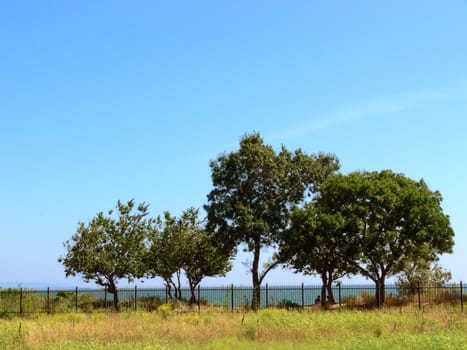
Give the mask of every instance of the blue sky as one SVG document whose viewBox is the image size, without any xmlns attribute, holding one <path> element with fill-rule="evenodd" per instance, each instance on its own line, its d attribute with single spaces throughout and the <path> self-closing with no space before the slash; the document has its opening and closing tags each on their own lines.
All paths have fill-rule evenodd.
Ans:
<svg viewBox="0 0 467 350">
<path fill-rule="evenodd" d="M 467 280 L 465 262 L 467 220 L 465 211 L 467 155 L 467 2 L 463 0 L 435 1 L 181 1 L 4 1 L 0 3 L 0 169 L 0 281 L 19 283 L 45 281 L 51 284 L 81 284 L 80 279 L 66 279 L 57 258 L 65 253 L 62 243 L 74 234 L 78 221 L 87 221 L 98 212 L 113 208 L 118 199 L 149 203 L 154 217 L 167 209 L 177 215 L 189 206 L 202 207 L 211 188 L 209 161 L 223 152 L 236 151 L 241 135 L 257 131 L 273 147 L 301 148 L 308 153 L 333 152 L 341 161 L 342 171 L 391 169 L 415 179 L 424 178 L 432 190 L 439 190 L 444 198 L 443 206 L 456 232 L 454 254 L 441 257 L 441 265 L 452 271 L 454 281 Z M 251 284 L 241 255 L 226 278 L 205 281 L 210 284 Z M 270 284 L 313 283 L 318 280 L 278 269 L 265 280 Z M 144 285 L 162 285 L 157 279 Z"/>
</svg>

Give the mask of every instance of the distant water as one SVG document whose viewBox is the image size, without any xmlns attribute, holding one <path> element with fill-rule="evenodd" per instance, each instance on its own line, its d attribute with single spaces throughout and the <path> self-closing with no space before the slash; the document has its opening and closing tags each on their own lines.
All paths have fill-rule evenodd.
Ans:
<svg viewBox="0 0 467 350">
<path fill-rule="evenodd" d="M 282 304 L 286 304 L 309 305 L 314 304 L 315 300 L 321 293 L 321 286 L 313 286 L 296 286 L 272 287 L 261 287 L 261 307 Z M 200 298 L 210 304 L 228 307 L 238 307 L 244 305 L 246 306 L 251 304 L 253 293 L 252 287 L 235 287 L 227 286 L 225 287 L 201 287 L 199 293 Z M 368 294 L 372 296 L 375 294 L 375 287 L 367 285 L 344 286 L 339 289 L 337 286 L 332 288 L 335 301 L 339 303 L 339 298 L 342 300 L 352 296 L 356 297 L 364 294 Z M 170 298 L 167 292 L 164 288 L 152 289 L 148 288 L 140 289 L 136 289 L 136 296 L 138 299 L 145 298 L 157 297 L 164 301 Z M 119 301 L 132 300 L 135 298 L 135 289 L 119 289 Z M 86 293 L 100 299 L 104 298 L 104 290 L 86 290 L 82 289 L 79 293 Z M 399 295 L 399 290 L 398 286 L 386 286 L 386 295 Z M 189 289 L 183 288 L 181 292 L 182 298 L 187 300 L 191 298 L 191 293 Z M 112 300 L 112 294 L 108 293 L 107 299 Z M 198 299 L 198 290 L 196 290 L 196 296 Z"/>
<path fill-rule="evenodd" d="M 47 288 L 65 290 L 70 290 L 76 288 L 71 285 L 63 283 L 59 283 L 37 282 L 18 282 L 7 281 L 3 282 L 0 282 L 0 288 L 21 288 L 26 289 L 43 290 L 47 290 Z"/>
</svg>

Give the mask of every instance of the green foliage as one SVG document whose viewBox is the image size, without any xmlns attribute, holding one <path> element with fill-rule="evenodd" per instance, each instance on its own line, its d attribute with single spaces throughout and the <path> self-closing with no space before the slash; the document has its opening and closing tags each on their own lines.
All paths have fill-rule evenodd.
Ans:
<svg viewBox="0 0 467 350">
<path fill-rule="evenodd" d="M 182 265 L 182 261 L 184 250 L 184 245 L 182 233 L 177 224 L 177 218 L 172 216 L 166 211 L 163 219 L 159 217 L 155 220 L 157 224 L 152 229 L 149 236 L 149 248 L 145 257 L 146 270 L 150 278 L 151 277 L 159 276 L 164 280 L 169 291 L 169 295 L 172 299 L 172 287 L 175 291 L 176 297 L 182 297 L 177 293 L 180 289 L 180 276 Z M 172 279 L 176 273 L 177 280 Z"/>
<path fill-rule="evenodd" d="M 21 310 L 26 315 L 42 313 L 48 312 L 53 313 L 61 313 L 75 311 L 77 306 L 79 311 L 90 312 L 99 306 L 99 300 L 85 293 L 79 293 L 77 301 L 75 292 L 71 291 L 63 291 L 51 292 L 48 297 L 46 291 L 39 291 L 26 289 L 22 291 L 20 289 L 13 288 L 9 289 L 0 289 L 0 317 L 7 317 L 20 314 Z"/>
<path fill-rule="evenodd" d="M 104 307 L 101 300 L 94 297 L 86 293 L 78 293 L 78 296 L 76 300 L 76 293 L 72 291 L 57 291 L 54 296 L 50 296 L 50 313 L 56 313 L 73 312 L 77 309 L 82 312 L 92 312 L 96 309 L 100 307 Z M 44 306 L 44 310 L 47 308 Z M 44 299 L 44 304 L 46 302 Z"/>
<path fill-rule="evenodd" d="M 316 203 L 321 212 L 341 216 L 345 218 L 342 234 L 346 237 L 349 248 L 348 261 L 364 276 L 375 282 L 377 303 L 381 305 L 384 301 L 384 286 L 386 278 L 400 273 L 408 262 L 421 260 L 432 261 L 440 254 L 452 251 L 454 233 L 450 226 L 449 217 L 443 213 L 440 193 L 431 191 L 423 180 L 417 182 L 402 175 L 387 170 L 379 172 L 355 172 L 348 175 L 340 175 L 332 176 L 322 184 Z"/>
<path fill-rule="evenodd" d="M 74 276 L 80 273 L 86 282 L 93 281 L 97 284 L 107 288 L 114 296 L 114 306 L 118 309 L 117 281 L 124 278 L 130 282 L 135 278 L 142 277 L 145 272 L 144 267 L 145 242 L 152 224 L 152 220 L 146 218 L 148 211 L 148 205 L 141 203 L 135 209 L 135 204 L 132 200 L 125 204 L 118 200 L 117 207 L 117 217 L 112 217 L 113 211 L 109 211 L 107 216 L 100 212 L 87 223 L 80 222 L 77 231 L 70 240 L 63 243 L 68 253 L 58 259 L 65 267 L 66 276 Z"/>
<path fill-rule="evenodd" d="M 301 307 L 302 306 L 297 303 L 286 299 L 284 299 L 278 303 L 277 306 L 279 308 L 283 308 L 288 310 L 295 309 L 300 309 Z"/>
<path fill-rule="evenodd" d="M 246 251 L 253 253 L 253 259 L 251 268 L 254 292 L 252 305 L 255 309 L 259 304 L 259 286 L 269 270 L 278 264 L 270 263 L 260 274 L 259 265 L 261 248 L 274 245 L 278 242 L 278 234 L 287 227 L 290 208 L 303 200 L 306 192 L 316 190 L 321 182 L 338 168 L 337 160 L 331 155 L 306 155 L 299 149 L 292 153 L 284 147 L 277 154 L 272 147 L 264 144 L 260 134 L 244 135 L 240 142 L 240 149 L 236 152 L 220 155 L 217 160 L 211 162 L 213 188 L 208 195 L 208 203 L 205 207 L 208 218 L 208 228 L 216 234 L 217 240 L 223 244 L 225 251 L 235 250 L 237 245 L 243 243 Z"/>
<path fill-rule="evenodd" d="M 450 281 L 452 276 L 450 272 L 443 269 L 439 264 L 435 262 L 431 264 L 421 259 L 417 262 L 411 262 L 406 264 L 403 270 L 398 277 L 396 284 L 400 287 L 403 293 L 416 294 L 419 286 L 438 287 L 442 287 Z"/>
<path fill-rule="evenodd" d="M 40 312 L 44 310 L 45 302 L 45 298 L 37 295 L 35 291 L 30 289 L 11 288 L 5 289 L 0 289 L 0 317 L 8 317 L 9 315 L 20 314 L 21 312 L 26 313 L 33 313 Z"/>
<path fill-rule="evenodd" d="M 5 316 L 10 313 L 20 313 L 20 294 L 21 292 L 19 288 L 9 288 L 7 289 L 0 289 L 0 315 Z"/>
<path fill-rule="evenodd" d="M 191 302 L 196 302 L 195 289 L 205 277 L 223 275 L 231 269 L 230 255 L 223 251 L 217 246 L 212 234 L 205 230 L 198 218 L 200 212 L 192 207 L 183 212 L 180 218 L 171 216 L 169 212 L 165 213 L 164 220 L 158 219 L 158 229 L 154 229 L 149 237 L 150 245 L 145 261 L 147 265 L 150 276 L 161 276 L 169 287 L 174 288 L 176 295 L 180 290 L 180 273 L 183 269 L 188 280 L 191 292 Z M 176 297 L 181 298 L 180 292 Z M 175 275 L 177 280 L 172 279 Z"/>
<path fill-rule="evenodd" d="M 201 223 L 198 220 L 198 211 L 191 208 L 183 213 L 180 221 L 183 228 L 184 243 L 183 263 L 182 267 L 188 280 L 192 295 L 191 301 L 196 303 L 195 289 L 204 277 L 224 276 L 231 268 L 231 266 L 228 254 L 223 253 L 221 249 L 217 246 L 212 233 L 207 231 L 201 227 Z"/>
<path fill-rule="evenodd" d="M 293 268 L 297 271 L 306 274 L 316 274 L 320 276 L 322 281 L 321 302 L 324 306 L 326 300 L 326 290 L 330 302 L 334 303 L 332 285 L 335 280 L 347 274 L 354 273 L 355 269 L 348 262 L 348 257 L 351 253 L 352 247 L 349 243 L 345 234 L 345 217 L 339 213 L 327 213 L 321 211 L 316 202 L 306 204 L 301 208 L 295 208 L 292 213 L 290 227 L 282 232 L 280 239 L 279 252 L 279 258 L 284 264 Z"/>
<path fill-rule="evenodd" d="M 158 309 L 158 311 L 164 320 L 166 320 L 172 315 L 173 305 L 172 303 L 164 303 L 166 304 L 162 304 Z"/>
<path fill-rule="evenodd" d="M 138 302 L 138 309 L 139 309 L 150 312 L 156 310 L 162 305 L 164 304 L 160 297 L 145 297 L 143 298 L 139 298 L 137 302 Z"/>
</svg>

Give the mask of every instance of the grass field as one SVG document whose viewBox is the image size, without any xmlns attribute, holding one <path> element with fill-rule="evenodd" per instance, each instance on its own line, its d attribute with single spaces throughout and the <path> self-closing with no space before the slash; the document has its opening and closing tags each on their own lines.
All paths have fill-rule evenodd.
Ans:
<svg viewBox="0 0 467 350">
<path fill-rule="evenodd" d="M 200 313 L 179 313 L 164 305 L 156 312 L 149 313 L 141 312 L 41 315 L 25 318 L 0 319 L 0 349 L 237 349 L 390 349 L 467 349 L 467 315 L 460 313 L 448 313 L 444 312 L 401 314 L 396 312 L 368 311 L 333 311 L 305 312 L 274 309 L 261 310 L 257 313 L 235 313 L 212 310 L 204 310 Z"/>
</svg>

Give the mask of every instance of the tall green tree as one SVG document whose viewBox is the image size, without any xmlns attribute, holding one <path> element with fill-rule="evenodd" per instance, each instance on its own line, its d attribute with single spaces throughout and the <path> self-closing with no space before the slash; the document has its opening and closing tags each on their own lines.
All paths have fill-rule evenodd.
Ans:
<svg viewBox="0 0 467 350">
<path fill-rule="evenodd" d="M 347 263 L 349 256 L 353 254 L 354 250 L 345 234 L 346 219 L 339 213 L 331 213 L 321 212 L 316 202 L 311 202 L 300 208 L 295 208 L 291 215 L 291 226 L 281 234 L 278 257 L 285 266 L 291 267 L 300 273 L 320 276 L 322 282 L 321 293 L 321 302 L 323 306 L 327 302 L 335 303 L 332 287 L 333 282 L 346 275 L 356 272 L 354 268 Z"/>
<path fill-rule="evenodd" d="M 106 288 L 113 296 L 114 307 L 118 310 L 119 302 L 117 284 L 119 279 L 127 279 L 130 283 L 135 278 L 143 277 L 145 270 L 143 260 L 146 248 L 145 241 L 153 221 L 147 218 L 149 205 L 142 203 L 135 207 L 134 199 L 125 203 L 118 201 L 116 216 L 112 209 L 106 215 L 101 211 L 87 223 L 79 222 L 77 231 L 64 245 L 67 251 L 66 255 L 57 259 L 65 268 L 66 277 L 80 274 L 86 282 L 93 281 L 97 284 Z"/>
<path fill-rule="evenodd" d="M 279 263 L 277 261 L 268 265 L 260 272 L 260 256 L 262 248 L 276 245 L 279 233 L 287 226 L 290 208 L 304 200 L 305 193 L 316 189 L 319 183 L 338 168 L 338 161 L 332 155 L 308 155 L 298 149 L 291 153 L 284 146 L 277 154 L 271 146 L 265 145 L 259 133 L 243 136 L 238 151 L 222 155 L 210 163 L 212 174 L 213 189 L 208 195 L 208 203 L 205 207 L 207 214 L 209 230 L 215 232 L 218 241 L 228 250 L 236 249 L 239 244 L 244 243 L 246 252 L 252 252 L 253 258 L 251 267 L 253 290 L 252 306 L 255 310 L 260 304 L 260 286 L 267 273 Z"/>
<path fill-rule="evenodd" d="M 352 255 L 349 261 L 361 274 L 374 282 L 376 286 L 376 299 L 378 306 L 384 305 L 386 278 L 396 275 L 402 271 L 408 262 L 421 260 L 434 261 L 439 254 L 452 252 L 454 232 L 450 226 L 449 217 L 443 213 L 441 206 L 442 197 L 438 191 L 431 191 L 423 180 L 415 181 L 403 175 L 386 170 L 379 172 L 355 172 L 348 175 L 338 175 L 331 177 L 321 185 L 318 204 L 329 213 L 338 213 L 347 219 L 344 233 L 358 253 L 356 257 Z"/>
</svg>

